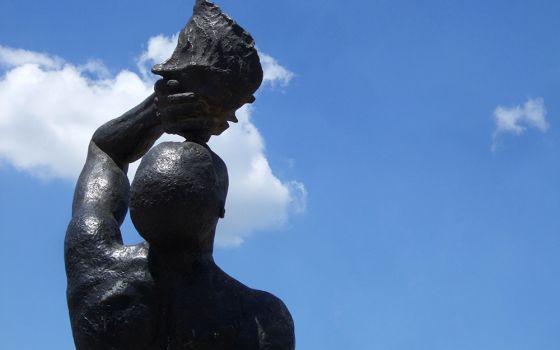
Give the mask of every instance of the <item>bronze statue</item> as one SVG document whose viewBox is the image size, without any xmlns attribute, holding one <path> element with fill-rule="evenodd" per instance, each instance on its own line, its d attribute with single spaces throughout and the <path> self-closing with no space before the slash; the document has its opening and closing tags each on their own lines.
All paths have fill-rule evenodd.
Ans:
<svg viewBox="0 0 560 350">
<path fill-rule="evenodd" d="M 68 281 L 67 295 L 74 338 L 77 350 L 158 350 L 203 349 L 238 350 L 267 349 L 290 350 L 295 348 L 293 321 L 283 302 L 269 293 L 250 289 L 226 274 L 215 263 L 212 256 L 215 231 L 219 218 L 224 216 L 228 183 L 227 166 L 206 144 L 211 135 L 220 135 L 228 126 L 228 121 L 236 122 L 234 113 L 241 105 L 255 101 L 253 95 L 262 81 L 262 70 L 252 37 L 210 1 L 197 0 L 193 16 L 181 33 L 176 50 L 168 61 L 153 68 L 153 72 L 164 77 L 155 84 L 155 92 L 137 107 L 100 127 L 91 139 L 87 160 L 77 184 L 65 245 L 65 259 Z M 123 245 L 119 228 L 130 206 L 132 222 L 146 242 L 133 246 Z M 187 139 L 182 143 L 166 142 L 149 149 L 164 132 L 182 135 Z M 143 158 L 131 187 L 126 175 L 128 164 Z"/>
</svg>

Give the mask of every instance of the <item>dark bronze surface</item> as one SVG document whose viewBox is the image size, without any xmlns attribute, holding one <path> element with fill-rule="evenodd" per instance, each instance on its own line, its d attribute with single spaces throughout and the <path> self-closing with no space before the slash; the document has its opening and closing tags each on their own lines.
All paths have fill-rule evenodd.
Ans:
<svg viewBox="0 0 560 350">
<path fill-rule="evenodd" d="M 219 218 L 223 217 L 228 185 L 227 165 L 205 144 L 209 137 L 222 132 L 238 107 L 249 101 L 262 80 L 262 72 L 251 36 L 208 1 L 197 1 L 193 17 L 181 34 L 178 47 L 170 60 L 153 68 L 164 77 L 156 85 L 156 93 L 122 116 L 100 127 L 91 140 L 86 163 L 77 183 L 70 222 L 65 239 L 65 261 L 68 280 L 67 296 L 74 339 L 78 350 L 280 349 L 294 349 L 294 332 L 292 318 L 282 301 L 267 292 L 250 289 L 226 274 L 215 263 L 212 256 L 215 231 Z M 120 227 L 130 206 L 132 221 L 146 242 L 131 246 L 123 245 Z M 162 143 L 150 150 L 154 143 L 165 131 L 186 136 L 187 141 Z M 131 187 L 126 174 L 128 164 L 143 158 Z"/>
<path fill-rule="evenodd" d="M 226 15 L 215 5 L 207 1 L 198 0 L 195 5 L 193 15 L 179 35 L 178 44 L 171 57 L 165 63 L 154 65 L 152 72 L 174 82 L 173 85 L 157 84 L 156 91 L 166 94 L 166 88 L 187 93 L 170 100 L 160 99 L 161 107 L 167 107 L 166 102 L 170 102 L 172 106 L 168 108 L 162 108 L 162 118 L 165 131 L 184 136 L 188 139 L 193 137 L 192 116 L 199 122 L 208 123 L 199 127 L 207 132 L 199 131 L 200 136 L 204 141 L 211 135 L 218 135 L 228 127 L 228 121 L 236 122 L 235 110 L 243 105 L 254 101 L 253 93 L 257 90 L 263 80 L 263 73 L 252 36 Z M 188 105 L 192 108 L 178 108 L 178 102 Z"/>
</svg>

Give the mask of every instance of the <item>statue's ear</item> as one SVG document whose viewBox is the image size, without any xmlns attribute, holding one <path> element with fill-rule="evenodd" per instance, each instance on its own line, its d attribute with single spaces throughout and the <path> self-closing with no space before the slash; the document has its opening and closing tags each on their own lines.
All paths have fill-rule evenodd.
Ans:
<svg viewBox="0 0 560 350">
<path fill-rule="evenodd" d="M 225 205 L 224 201 L 221 201 L 220 206 L 220 212 L 219 217 L 223 219 L 225 216 Z"/>
</svg>

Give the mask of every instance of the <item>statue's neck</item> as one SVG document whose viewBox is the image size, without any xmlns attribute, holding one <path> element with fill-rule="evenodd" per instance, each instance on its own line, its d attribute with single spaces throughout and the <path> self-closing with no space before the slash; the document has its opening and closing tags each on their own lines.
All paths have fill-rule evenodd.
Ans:
<svg viewBox="0 0 560 350">
<path fill-rule="evenodd" d="M 149 255 L 151 271 L 161 277 L 165 277 L 197 275 L 215 267 L 212 249 L 202 250 L 166 250 L 151 246 Z"/>
</svg>

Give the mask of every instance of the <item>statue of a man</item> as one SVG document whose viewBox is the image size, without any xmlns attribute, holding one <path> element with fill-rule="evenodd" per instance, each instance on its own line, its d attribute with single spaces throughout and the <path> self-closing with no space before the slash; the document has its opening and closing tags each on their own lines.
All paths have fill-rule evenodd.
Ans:
<svg viewBox="0 0 560 350">
<path fill-rule="evenodd" d="M 160 350 L 205 349 L 236 350 L 267 349 L 294 350 L 293 321 L 285 305 L 273 295 L 248 288 L 225 273 L 215 263 L 212 256 L 215 231 L 219 218 L 223 216 L 228 184 L 227 165 L 205 144 L 211 135 L 217 135 L 227 128 L 227 121 L 235 121 L 234 111 L 245 103 L 254 101 L 253 94 L 262 81 L 262 72 L 252 37 L 210 2 L 197 0 L 193 17 L 181 33 L 178 46 L 170 60 L 154 67 L 154 72 L 164 77 L 155 84 L 156 92 L 132 110 L 100 127 L 91 139 L 86 163 L 77 184 L 65 245 L 65 259 L 68 281 L 67 295 L 75 344 L 78 350 Z M 132 222 L 147 242 L 131 246 L 123 245 L 120 227 L 130 206 Z M 188 139 L 182 143 L 162 143 L 150 150 L 153 144 L 165 132 L 180 134 Z M 131 187 L 126 174 L 128 165 L 142 157 L 142 161 Z"/>
</svg>

